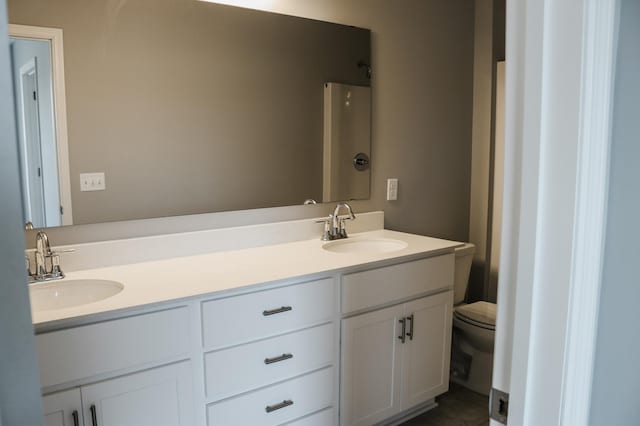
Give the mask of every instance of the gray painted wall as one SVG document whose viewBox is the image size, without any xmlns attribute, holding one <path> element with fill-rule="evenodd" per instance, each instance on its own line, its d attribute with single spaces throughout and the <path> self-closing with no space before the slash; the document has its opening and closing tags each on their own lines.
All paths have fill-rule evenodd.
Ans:
<svg viewBox="0 0 640 426">
<path fill-rule="evenodd" d="M 22 212 L 19 183 L 18 157 L 12 96 L 11 72 L 9 57 L 9 42 L 7 34 L 6 0 L 0 0 L 0 133 L 2 137 L 0 145 L 0 213 L 0 407 L 0 424 L 8 426 L 19 425 L 35 425 L 42 424 L 42 414 L 38 368 L 36 358 L 34 333 L 30 314 L 23 249 Z"/>
<path fill-rule="evenodd" d="M 277 12 L 372 29 L 372 51 L 373 73 L 372 183 L 370 200 L 352 203 L 356 211 L 385 210 L 386 228 L 458 240 L 468 240 L 471 152 L 471 127 L 473 76 L 474 0 L 404 0 L 400 2 L 387 0 L 312 0 L 275 0 L 269 10 Z M 265 209 L 75 227 L 51 231 L 50 235 L 55 244 L 115 238 L 312 217 L 330 213 L 331 205 Z M 386 178 L 399 178 L 399 200 L 386 202 Z M 32 245 L 33 235 L 29 234 L 26 241 Z"/>
<path fill-rule="evenodd" d="M 637 221 L 640 216 L 640 198 L 638 190 L 640 179 L 640 144 L 638 140 L 640 133 L 640 121 L 638 117 L 638 101 L 640 97 L 640 57 L 638 50 L 640 39 L 640 3 L 636 0 L 621 0 L 618 54 L 616 67 L 613 120 L 613 137 L 611 154 L 609 200 L 603 275 L 600 305 L 590 424 L 594 426 L 606 425 L 617 426 L 640 424 L 640 376 L 638 372 L 640 356 L 640 335 L 637 316 L 640 297 L 640 285 L 638 279 L 638 260 L 640 256 L 640 228 Z"/>
</svg>

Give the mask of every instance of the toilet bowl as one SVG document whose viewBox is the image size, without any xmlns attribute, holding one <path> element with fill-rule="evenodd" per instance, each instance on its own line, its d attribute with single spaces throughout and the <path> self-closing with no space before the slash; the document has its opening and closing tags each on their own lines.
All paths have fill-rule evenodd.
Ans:
<svg viewBox="0 0 640 426">
<path fill-rule="evenodd" d="M 481 394 L 488 395 L 491 388 L 495 334 L 496 304 L 482 301 L 469 304 L 464 303 L 475 246 L 471 244 L 466 244 L 455 250 L 454 301 L 453 324 L 450 377 L 452 381 Z"/>
</svg>

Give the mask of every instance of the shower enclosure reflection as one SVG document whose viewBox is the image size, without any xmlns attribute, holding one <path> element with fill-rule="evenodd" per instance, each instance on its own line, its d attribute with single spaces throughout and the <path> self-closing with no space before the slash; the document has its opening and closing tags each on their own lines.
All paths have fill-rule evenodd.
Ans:
<svg viewBox="0 0 640 426">
<path fill-rule="evenodd" d="M 371 135 L 371 87 L 358 86 L 335 83 L 326 83 L 324 94 L 323 170 L 323 201 L 327 202 L 336 200 L 363 199 L 369 197 L 370 165 L 369 155 Z"/>
</svg>

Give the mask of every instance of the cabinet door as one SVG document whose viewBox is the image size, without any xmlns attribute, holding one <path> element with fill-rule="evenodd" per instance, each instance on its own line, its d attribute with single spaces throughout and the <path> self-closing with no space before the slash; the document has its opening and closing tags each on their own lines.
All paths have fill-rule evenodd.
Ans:
<svg viewBox="0 0 640 426">
<path fill-rule="evenodd" d="M 394 415 L 400 411 L 400 394 L 401 342 L 398 337 L 402 331 L 399 322 L 403 315 L 403 307 L 400 305 L 356 316 L 342 321 L 342 364 L 341 421 L 342 425 L 370 425 Z"/>
<path fill-rule="evenodd" d="M 443 293 L 406 303 L 404 315 L 408 318 L 407 333 L 412 332 L 413 337 L 407 336 L 407 341 L 403 346 L 402 377 L 402 410 L 408 409 L 447 391 L 449 383 L 449 373 L 452 321 L 452 292 Z"/>
<path fill-rule="evenodd" d="M 161 367 L 82 387 L 83 408 L 87 426 L 193 426 L 194 405 L 192 395 L 192 384 L 191 369 L 188 361 Z"/>
<path fill-rule="evenodd" d="M 80 387 L 66 391 L 47 395 L 42 398 L 44 413 L 44 422 L 45 426 L 84 426 L 81 409 L 81 400 Z"/>
</svg>

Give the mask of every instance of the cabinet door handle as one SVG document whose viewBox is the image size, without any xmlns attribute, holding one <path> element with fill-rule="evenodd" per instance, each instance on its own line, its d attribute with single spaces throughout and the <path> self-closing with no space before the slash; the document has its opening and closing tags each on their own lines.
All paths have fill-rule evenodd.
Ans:
<svg viewBox="0 0 640 426">
<path fill-rule="evenodd" d="M 96 407 L 93 403 L 90 407 L 91 417 L 92 422 L 92 426 L 98 426 L 97 418 L 97 414 Z"/>
<path fill-rule="evenodd" d="M 285 400 L 280 403 L 272 405 L 265 407 L 265 411 L 268 413 L 293 405 L 293 401 L 291 400 Z"/>
<path fill-rule="evenodd" d="M 73 422 L 73 426 L 79 426 L 79 417 L 77 409 L 76 411 L 75 409 L 72 413 Z"/>
<path fill-rule="evenodd" d="M 293 358 L 293 354 L 283 354 L 281 355 L 276 357 L 270 358 L 265 358 L 263 362 L 267 365 L 274 363 L 280 362 L 286 360 Z"/>
<path fill-rule="evenodd" d="M 410 322 L 409 330 L 406 334 L 407 338 L 408 336 L 410 340 L 413 340 L 414 334 L 414 314 L 411 314 L 410 316 L 406 318 L 408 322 L 409 320 Z"/>
<path fill-rule="evenodd" d="M 406 337 L 406 318 L 403 318 L 399 320 L 399 321 L 402 327 L 401 329 L 401 333 L 398 337 L 404 345 Z"/>
<path fill-rule="evenodd" d="M 293 310 L 291 306 L 282 306 L 282 307 L 270 310 L 264 310 L 263 312 L 263 316 L 268 316 L 285 312 Z"/>
</svg>

